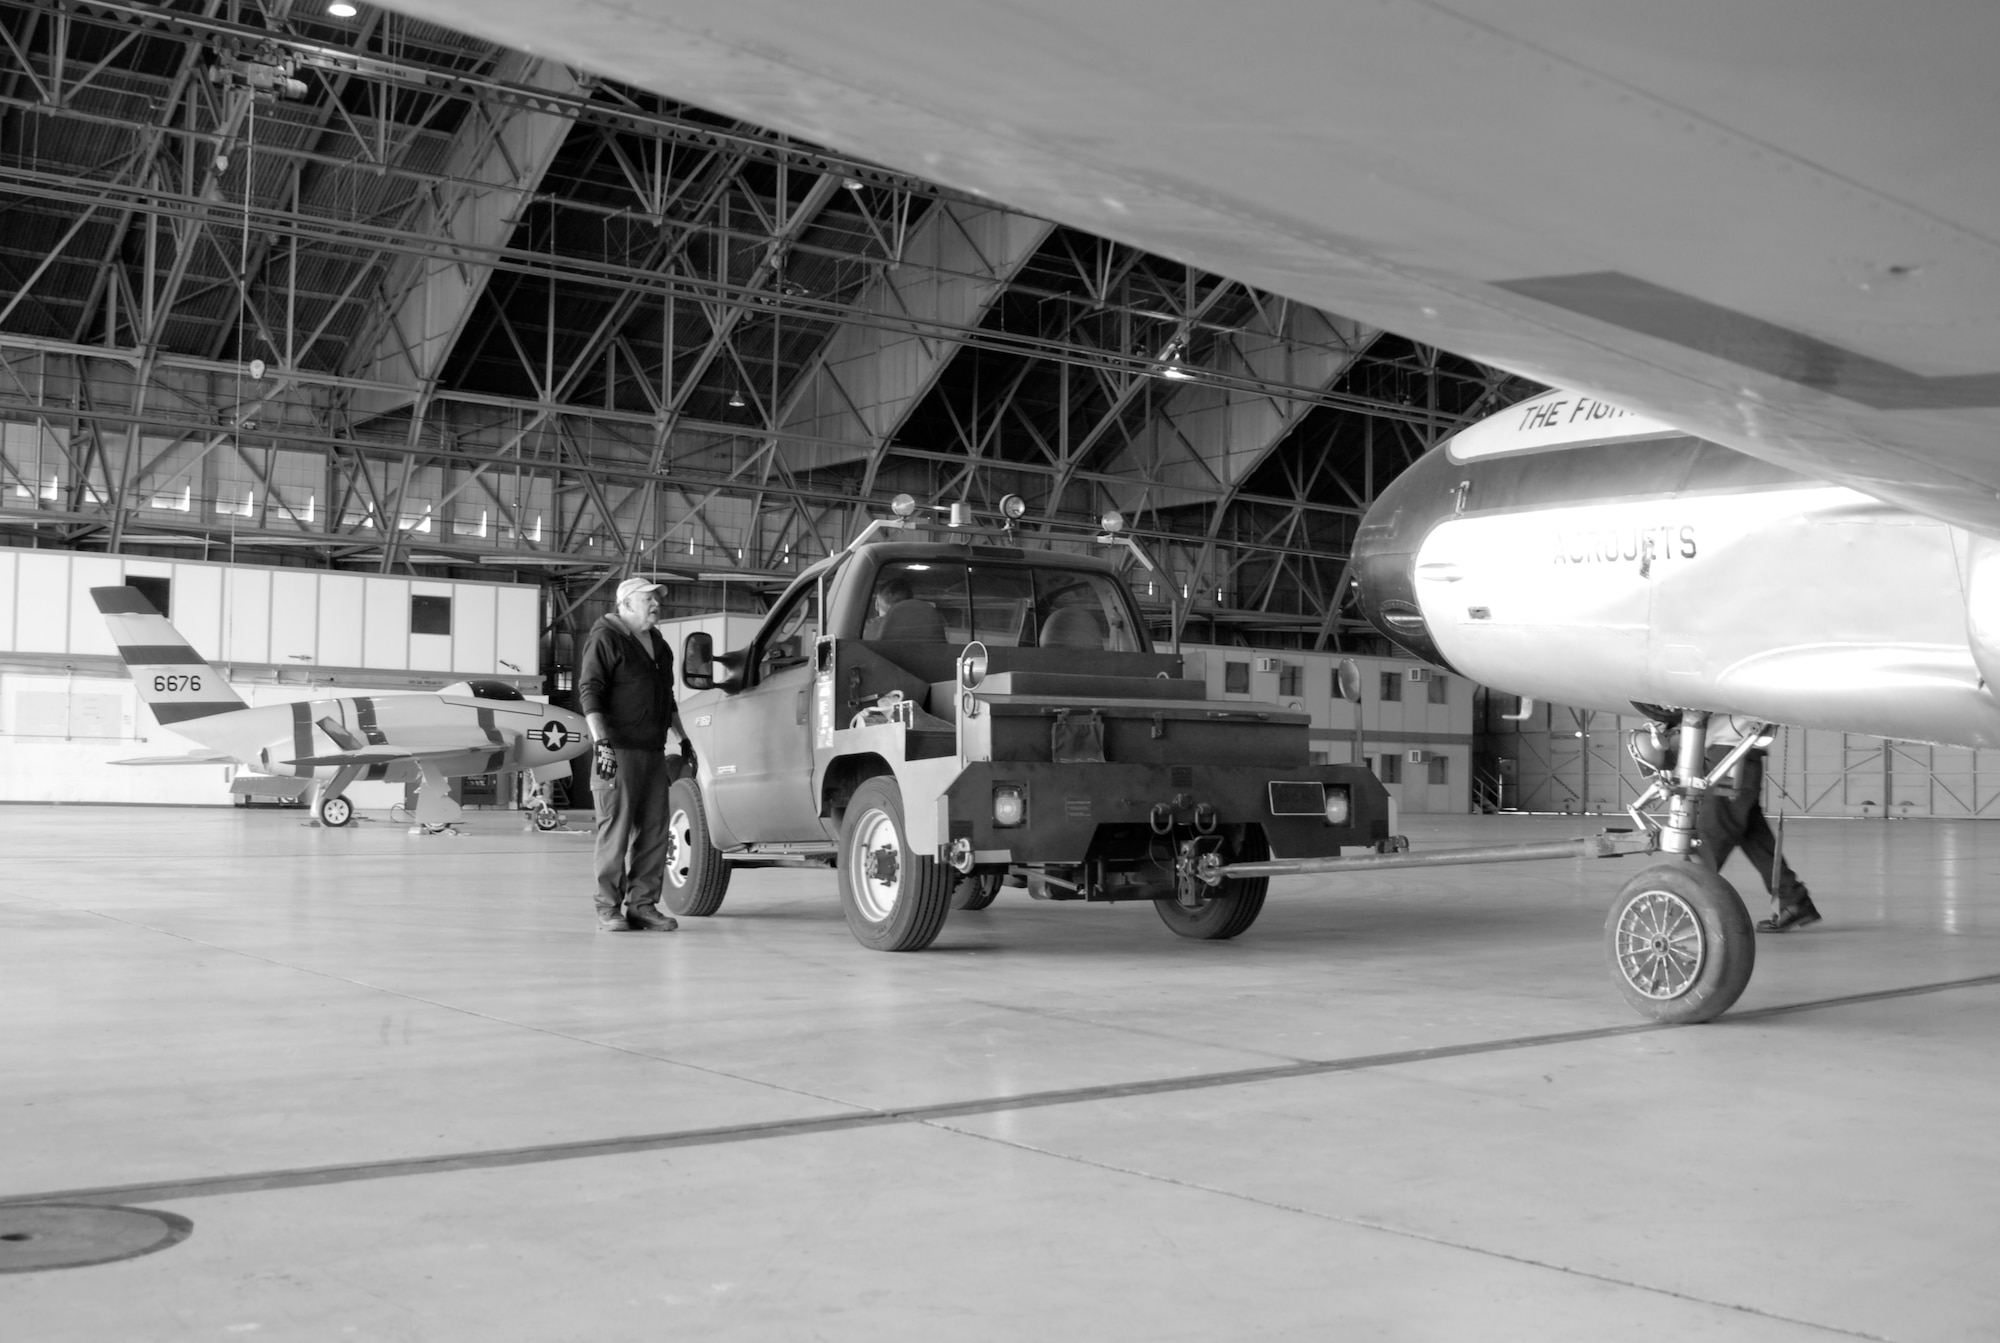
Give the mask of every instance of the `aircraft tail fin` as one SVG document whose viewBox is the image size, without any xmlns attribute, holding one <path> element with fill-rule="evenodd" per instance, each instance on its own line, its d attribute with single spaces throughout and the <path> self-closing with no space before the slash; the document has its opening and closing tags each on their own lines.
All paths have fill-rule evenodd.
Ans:
<svg viewBox="0 0 2000 1343">
<path fill-rule="evenodd" d="M 122 587 L 92 587 L 91 594 L 108 627 L 141 697 L 162 726 L 171 727 L 178 723 L 247 708 L 245 702 L 136 588 Z"/>
</svg>

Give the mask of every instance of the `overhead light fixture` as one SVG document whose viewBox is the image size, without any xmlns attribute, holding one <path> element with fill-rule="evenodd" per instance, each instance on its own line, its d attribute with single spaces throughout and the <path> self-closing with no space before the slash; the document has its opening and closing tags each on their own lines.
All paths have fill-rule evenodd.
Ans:
<svg viewBox="0 0 2000 1343">
<path fill-rule="evenodd" d="M 740 389 L 733 389 L 727 404 L 733 408 L 741 408 L 745 406 L 746 402 Z"/>
<path fill-rule="evenodd" d="M 851 177 L 844 180 L 842 186 L 847 190 L 851 192 L 858 192 L 863 189 L 864 184 L 861 180 Z"/>
<path fill-rule="evenodd" d="M 329 15 L 340 18 L 354 18 L 358 12 L 357 7 L 346 0 L 331 0 L 326 11 Z"/>
</svg>

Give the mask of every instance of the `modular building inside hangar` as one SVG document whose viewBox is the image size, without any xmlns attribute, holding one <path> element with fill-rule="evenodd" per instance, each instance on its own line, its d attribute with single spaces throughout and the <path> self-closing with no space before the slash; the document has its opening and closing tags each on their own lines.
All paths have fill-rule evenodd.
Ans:
<svg viewBox="0 0 2000 1343">
<path fill-rule="evenodd" d="M 1646 713 L 1538 702 L 1413 658 L 1371 628 L 1349 597 L 1359 527 L 1390 482 L 1454 434 L 1544 385 L 1455 349 L 1443 318 L 1382 329 L 1256 275 L 1205 269 L 964 182 L 744 118 L 692 96 L 377 6 L 0 3 L 0 803 L 4 1121 L 0 1257 L 14 1330 L 30 1338 L 795 1336 L 1477 1336 L 1979 1337 L 1989 1326 L 1985 1037 L 1999 965 L 1991 752 L 1802 727 L 1773 734 L 1762 801 L 1827 922 L 1761 946 L 1755 979 L 1715 1025 L 1676 1030 L 1632 1016 L 1605 975 L 1604 915 L 1634 859 L 1275 875 L 1255 927 L 1218 941 L 1173 936 L 1135 902 L 1045 899 L 1003 884 L 910 956 L 856 946 L 822 850 L 736 870 L 721 906 L 662 937 L 593 932 L 590 755 L 547 786 L 560 823 L 538 829 L 529 772 L 454 774 L 451 826 L 410 826 L 419 779 L 352 781 L 353 821 L 322 825 L 310 781 L 237 760 L 131 767 L 196 745 L 162 721 L 91 591 L 131 586 L 247 708 L 499 688 L 574 713 L 585 640 L 628 576 L 659 581 L 668 648 L 702 632 L 726 662 L 798 581 L 912 496 L 927 539 L 1108 559 L 1202 712 L 1298 716 L 1304 769 L 1361 766 L 1391 801 L 1410 852 L 1545 844 L 1625 826 L 1652 779 L 1626 748 Z M 1764 892 L 1739 858 L 1726 872 L 1754 906 Z"/>
</svg>

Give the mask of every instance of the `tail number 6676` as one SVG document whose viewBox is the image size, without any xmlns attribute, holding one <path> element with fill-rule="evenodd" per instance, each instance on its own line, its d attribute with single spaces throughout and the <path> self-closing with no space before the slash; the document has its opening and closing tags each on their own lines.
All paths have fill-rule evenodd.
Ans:
<svg viewBox="0 0 2000 1343">
<path fill-rule="evenodd" d="M 153 678 L 152 688 L 157 693 L 197 692 L 201 690 L 201 679 L 198 675 L 188 674 L 172 674 L 168 675 L 158 675 Z"/>
</svg>

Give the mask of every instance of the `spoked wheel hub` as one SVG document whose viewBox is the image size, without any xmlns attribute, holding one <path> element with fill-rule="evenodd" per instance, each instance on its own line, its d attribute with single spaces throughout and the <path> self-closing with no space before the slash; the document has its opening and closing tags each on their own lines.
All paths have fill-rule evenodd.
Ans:
<svg viewBox="0 0 2000 1343">
<path fill-rule="evenodd" d="M 1627 904 L 1617 925 L 1617 966 L 1634 991 L 1647 998 L 1664 1001 L 1679 997 L 1699 978 L 1708 952 L 1701 921 L 1687 901 L 1667 890 L 1649 890 Z"/>
</svg>

